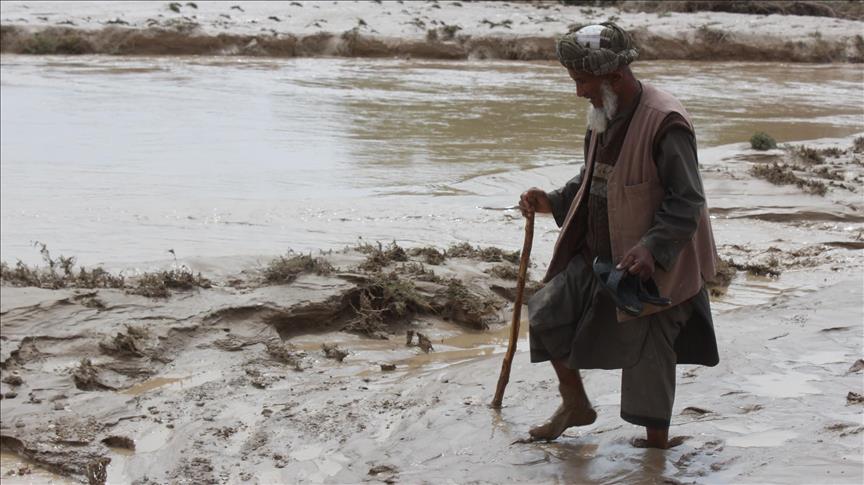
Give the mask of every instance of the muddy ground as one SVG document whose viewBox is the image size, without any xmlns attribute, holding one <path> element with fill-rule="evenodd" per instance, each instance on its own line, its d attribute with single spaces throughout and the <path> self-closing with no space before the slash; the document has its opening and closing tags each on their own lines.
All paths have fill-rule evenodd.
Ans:
<svg viewBox="0 0 864 485">
<path fill-rule="evenodd" d="M 530 426 L 543 420 L 557 407 L 554 376 L 548 366 L 528 363 L 526 320 L 502 410 L 489 409 L 507 337 L 516 254 L 466 245 L 443 248 L 402 248 L 392 244 L 364 245 L 324 254 L 288 255 L 255 265 L 247 262 L 206 277 L 208 285 L 174 288 L 156 297 L 142 291 L 140 275 L 112 288 L 78 288 L 72 278 L 50 290 L 26 285 L 7 264 L 0 294 L 3 482 L 46 479 L 99 483 L 362 483 L 540 483 L 762 483 L 766 482 L 861 483 L 864 443 L 864 379 L 862 375 L 864 223 L 860 205 L 861 154 L 852 138 L 806 143 L 828 156 L 796 172 L 807 180 L 818 178 L 823 165 L 843 175 L 842 185 L 828 185 L 820 196 L 803 185 L 759 179 L 755 167 L 776 163 L 804 164 L 796 147 L 757 152 L 744 145 L 704 150 L 700 155 L 721 257 L 726 262 L 725 281 L 711 292 L 722 362 L 715 368 L 681 366 L 671 434 L 682 443 L 669 451 L 637 449 L 630 443 L 642 430 L 619 419 L 619 374 L 614 371 L 585 371 L 586 386 L 600 417 L 591 427 L 570 429 L 554 443 L 522 443 Z M 530 273 L 540 275 L 545 262 L 536 259 Z"/>
<path fill-rule="evenodd" d="M 529 2 L 387 1 L 379 2 L 125 2 L 108 3 L 68 2 L 4 2 L 0 14 L 3 26 L 0 32 L 1 52 L 33 54 L 184 55 L 402 57 L 444 59 L 490 59 L 553 60 L 555 38 L 582 25 L 612 20 L 632 32 L 639 43 L 642 59 L 678 59 L 723 61 L 863 62 L 864 44 L 860 9 L 833 7 L 828 2 L 760 2 L 773 8 L 751 8 L 748 14 L 722 11 L 692 11 L 644 2 L 618 2 L 612 6 L 572 5 L 546 1 Z M 839 19 L 845 10 L 852 14 Z"/>
</svg>

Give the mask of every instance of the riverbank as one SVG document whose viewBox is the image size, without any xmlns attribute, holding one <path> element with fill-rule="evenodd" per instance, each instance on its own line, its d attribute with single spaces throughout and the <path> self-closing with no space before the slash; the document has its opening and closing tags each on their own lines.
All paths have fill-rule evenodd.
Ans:
<svg viewBox="0 0 864 485">
<path fill-rule="evenodd" d="M 554 2 L 511 3 L 495 2 L 382 2 L 120 2 L 113 4 L 78 2 L 4 2 L 1 8 L 0 52 L 30 54 L 190 55 L 300 57 L 330 56 L 449 59 L 554 60 L 554 39 L 577 26 L 611 20 L 632 32 L 641 49 L 641 60 L 664 59 L 725 61 L 864 62 L 864 23 L 859 20 L 815 16 L 713 12 L 636 11 L 614 7 L 567 6 Z"/>
</svg>

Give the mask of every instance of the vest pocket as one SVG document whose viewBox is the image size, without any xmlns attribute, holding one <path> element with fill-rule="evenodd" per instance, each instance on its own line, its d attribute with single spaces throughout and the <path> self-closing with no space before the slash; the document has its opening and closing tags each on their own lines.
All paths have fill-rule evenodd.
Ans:
<svg viewBox="0 0 864 485">
<path fill-rule="evenodd" d="M 613 254 L 617 246 L 619 253 L 615 255 L 619 257 L 637 243 L 653 224 L 654 215 L 659 208 L 664 192 L 658 180 L 650 180 L 638 184 L 621 186 L 620 192 L 617 193 L 619 197 L 613 197 L 610 186 L 608 203 L 610 207 L 610 234 L 613 240 Z"/>
</svg>

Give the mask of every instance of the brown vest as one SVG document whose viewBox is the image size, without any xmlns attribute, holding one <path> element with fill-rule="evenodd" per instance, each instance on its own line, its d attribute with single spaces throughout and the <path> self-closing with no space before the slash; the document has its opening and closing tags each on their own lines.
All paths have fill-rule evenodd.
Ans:
<svg viewBox="0 0 864 485">
<path fill-rule="evenodd" d="M 631 121 L 619 156 L 607 181 L 608 215 L 613 261 L 618 262 L 628 250 L 636 245 L 653 224 L 654 215 L 666 194 L 658 177 L 653 154 L 653 142 L 664 118 L 672 112 L 680 113 L 692 131 L 692 123 L 684 107 L 670 94 L 643 82 L 643 93 Z M 680 304 L 698 293 L 705 281 L 711 281 L 716 273 L 717 256 L 707 206 L 703 208 L 698 227 L 691 241 L 683 246 L 674 265 L 668 272 L 656 267 L 654 278 L 662 295 L 672 299 L 672 305 Z M 588 157 L 582 183 L 573 201 L 561 230 L 544 281 L 548 281 L 567 266 L 572 257 L 576 256 L 585 239 L 587 224 L 587 188 L 593 175 L 597 135 L 592 133 L 589 143 Z M 646 305 L 641 317 L 667 308 Z M 635 318 L 618 311 L 618 322 Z"/>
</svg>

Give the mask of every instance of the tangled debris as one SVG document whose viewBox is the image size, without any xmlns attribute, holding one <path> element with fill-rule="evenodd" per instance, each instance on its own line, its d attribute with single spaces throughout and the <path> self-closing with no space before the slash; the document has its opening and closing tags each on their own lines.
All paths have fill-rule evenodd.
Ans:
<svg viewBox="0 0 864 485">
<path fill-rule="evenodd" d="M 75 272 L 75 257 L 66 257 L 62 255 L 55 259 L 51 255 L 46 244 L 37 241 L 33 244 L 39 249 L 45 267 L 29 266 L 19 260 L 13 268 L 7 262 L 0 262 L 0 280 L 4 284 L 23 287 L 29 286 L 50 289 L 73 288 L 124 288 L 124 277 L 112 275 L 101 267 L 97 267 L 91 270 L 81 267 Z"/>
<path fill-rule="evenodd" d="M 445 253 L 431 247 L 422 247 L 420 248 L 413 248 L 409 249 L 408 254 L 413 257 L 422 257 L 426 264 L 435 265 L 439 265 L 443 263 L 446 257 Z"/>
<path fill-rule="evenodd" d="M 333 344 L 323 343 L 322 346 L 322 350 L 325 356 L 325 357 L 336 360 L 339 362 L 342 362 L 348 354 L 348 352 L 339 348 L 338 345 Z"/>
<path fill-rule="evenodd" d="M 411 280 L 400 277 L 396 272 L 384 273 L 379 272 L 371 275 L 367 281 L 358 287 L 351 299 L 351 304 L 356 316 L 349 321 L 343 330 L 364 334 L 368 336 L 379 336 L 386 329 L 384 324 L 403 321 L 419 313 L 427 313 L 432 309 L 429 301 L 416 288 Z"/>
<path fill-rule="evenodd" d="M 5 262 L 0 262 L 0 284 L 22 287 L 37 287 L 46 289 L 79 288 L 91 289 L 104 288 L 125 289 L 127 293 L 156 298 L 164 298 L 171 295 L 171 290 L 190 290 L 196 288 L 211 288 L 211 282 L 200 273 L 196 274 L 188 267 L 184 265 L 157 272 L 146 272 L 133 279 L 137 285 L 131 287 L 124 276 L 112 274 L 100 266 L 90 270 L 84 267 L 75 269 L 75 257 L 60 256 L 56 259 L 52 258 L 46 244 L 36 241 L 35 246 L 39 248 L 45 266 L 30 266 L 18 261 L 14 267 Z M 85 306 L 91 305 L 96 308 L 102 306 L 98 300 L 82 301 Z"/>
<path fill-rule="evenodd" d="M 479 260 L 486 262 L 498 262 L 507 261 L 516 265 L 519 261 L 521 251 L 508 251 L 495 247 L 474 247 L 466 242 L 449 246 L 446 252 L 447 257 L 461 257 Z"/>
<path fill-rule="evenodd" d="M 333 266 L 325 259 L 321 257 L 314 258 L 310 255 L 299 255 L 288 258 L 281 256 L 279 258 L 272 260 L 264 271 L 264 282 L 271 284 L 287 284 L 293 282 L 301 273 L 314 273 L 318 275 L 327 275 L 334 271 Z"/>
<path fill-rule="evenodd" d="M 497 278 L 509 280 L 514 280 L 518 279 L 518 267 L 514 265 L 510 264 L 499 264 L 483 272 Z"/>
<path fill-rule="evenodd" d="M 392 262 L 403 262 L 408 261 L 408 256 L 405 250 L 394 242 L 393 242 L 385 248 L 379 241 L 376 246 L 368 244 L 358 245 L 355 249 L 362 253 L 367 254 L 367 259 L 359 265 L 359 269 L 363 271 L 372 272 L 380 271 Z"/>
<path fill-rule="evenodd" d="M 410 347 L 415 346 L 419 347 L 423 352 L 428 353 L 434 350 L 433 346 L 430 339 L 425 335 L 419 332 L 412 330 L 408 330 L 406 333 L 406 346 Z M 413 342 L 413 338 L 416 334 L 418 342 L 416 344 Z"/>
<path fill-rule="evenodd" d="M 133 327 L 127 324 L 126 327 L 126 333 L 121 332 L 116 334 L 114 337 L 104 340 L 99 343 L 99 348 L 107 354 L 124 355 L 139 357 L 145 356 L 145 345 L 144 341 L 148 338 L 148 332 L 143 327 Z"/>
<path fill-rule="evenodd" d="M 743 158 L 755 163 L 749 169 L 750 174 L 776 185 L 794 185 L 806 192 L 823 197 L 831 188 L 841 188 L 855 193 L 860 185 L 854 184 L 861 181 L 860 176 L 854 176 L 847 181 L 848 165 L 861 165 L 861 161 L 854 155 L 864 149 L 864 137 L 857 137 L 848 148 L 833 146 L 820 148 L 804 145 L 783 145 L 782 151 L 776 150 L 768 154 L 747 156 Z M 750 142 L 754 145 L 767 146 L 767 141 L 757 137 L 758 132 Z"/>
<path fill-rule="evenodd" d="M 478 329 L 488 329 L 487 317 L 501 308 L 500 304 L 494 299 L 482 296 L 468 289 L 460 280 L 453 278 L 448 281 L 446 286 L 436 293 L 436 298 L 432 305 L 436 313 L 440 315 L 446 320 L 450 320 L 462 323 Z"/>
<path fill-rule="evenodd" d="M 714 279 L 706 284 L 708 290 L 711 297 L 718 297 L 722 296 L 726 293 L 731 282 L 737 272 L 737 268 L 733 265 L 734 263 L 730 260 L 726 260 L 721 258 L 718 263 Z"/>
<path fill-rule="evenodd" d="M 280 341 L 271 341 L 266 343 L 266 351 L 269 357 L 274 360 L 288 365 L 292 367 L 297 371 L 303 371 L 305 367 L 303 361 L 306 355 L 305 352 L 296 350 L 289 344 L 284 343 Z"/>
<path fill-rule="evenodd" d="M 171 294 L 171 290 L 189 290 L 197 288 L 211 288 L 211 281 L 202 276 L 200 272 L 196 274 L 187 266 L 183 265 L 169 270 L 165 270 L 153 273 L 144 273 L 138 279 L 136 287 L 126 290 L 131 294 L 135 294 L 153 298 L 168 298 Z"/>
<path fill-rule="evenodd" d="M 771 183 L 777 185 L 794 185 L 807 192 L 817 195 L 824 196 L 827 191 L 827 187 L 824 182 L 802 178 L 794 172 L 797 171 L 802 171 L 801 167 L 784 164 L 772 163 L 769 165 L 754 165 L 750 171 L 751 175 L 766 180 Z"/>
<path fill-rule="evenodd" d="M 80 362 L 78 367 L 74 370 L 72 375 L 75 385 L 78 389 L 87 391 L 102 390 L 115 390 L 116 388 L 106 384 L 101 380 L 98 369 L 94 366 L 89 358 L 83 358 Z"/>
</svg>

